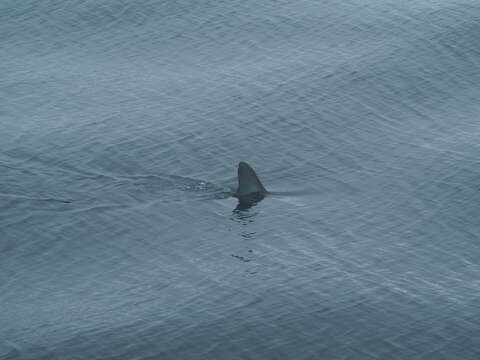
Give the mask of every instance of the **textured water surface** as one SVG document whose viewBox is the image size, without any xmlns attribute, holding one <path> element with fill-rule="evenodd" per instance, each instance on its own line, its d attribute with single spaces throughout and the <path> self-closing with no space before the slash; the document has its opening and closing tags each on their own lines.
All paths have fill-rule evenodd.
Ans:
<svg viewBox="0 0 480 360">
<path fill-rule="evenodd" d="M 480 4 L 475 1 L 310 1 L 63 1 L 3 0 L 0 10 L 0 359 L 478 359 L 480 355 L 480 144 Z M 236 184 L 236 166 L 241 159 L 255 168 L 266 189 L 279 192 L 246 211 L 233 211 L 237 201 L 227 195 Z"/>
</svg>

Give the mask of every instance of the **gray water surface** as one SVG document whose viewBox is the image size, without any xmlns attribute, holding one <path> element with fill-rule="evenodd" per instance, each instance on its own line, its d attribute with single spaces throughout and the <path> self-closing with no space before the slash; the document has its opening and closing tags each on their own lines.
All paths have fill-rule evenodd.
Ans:
<svg viewBox="0 0 480 360">
<path fill-rule="evenodd" d="M 2 0 L 0 12 L 0 359 L 480 359 L 480 4 L 476 1 L 358 1 L 104 1 Z M 242 160 L 253 166 L 267 190 L 299 193 L 269 197 L 247 211 L 234 211 L 236 199 L 225 196 L 236 183 L 236 166 Z"/>
</svg>

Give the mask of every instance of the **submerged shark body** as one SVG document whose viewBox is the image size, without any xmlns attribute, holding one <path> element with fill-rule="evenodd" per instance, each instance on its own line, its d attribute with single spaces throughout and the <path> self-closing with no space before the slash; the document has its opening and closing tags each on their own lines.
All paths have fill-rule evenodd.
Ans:
<svg viewBox="0 0 480 360">
<path fill-rule="evenodd" d="M 244 162 L 240 162 L 238 166 L 238 187 L 234 195 L 239 201 L 237 208 L 239 210 L 245 210 L 249 208 L 257 203 L 263 199 L 268 193 L 264 186 L 263 186 L 255 172 L 248 164 Z"/>
</svg>

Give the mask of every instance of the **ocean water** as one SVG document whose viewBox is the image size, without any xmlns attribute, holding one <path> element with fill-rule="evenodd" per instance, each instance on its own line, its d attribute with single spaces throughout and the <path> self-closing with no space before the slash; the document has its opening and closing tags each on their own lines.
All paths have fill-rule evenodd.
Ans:
<svg viewBox="0 0 480 360">
<path fill-rule="evenodd" d="M 480 359 L 480 2 L 472 0 L 224 1 L 2 0 L 0 12 L 0 359 Z M 237 162 L 246 160 L 256 171 L 267 189 L 286 194 L 269 197 L 246 211 L 234 211 L 237 200 L 225 195 L 235 187 Z"/>
</svg>

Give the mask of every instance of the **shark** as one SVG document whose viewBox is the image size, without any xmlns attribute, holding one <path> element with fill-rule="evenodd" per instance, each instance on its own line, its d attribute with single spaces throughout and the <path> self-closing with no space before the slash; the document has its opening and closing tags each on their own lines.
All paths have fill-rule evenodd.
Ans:
<svg viewBox="0 0 480 360">
<path fill-rule="evenodd" d="M 239 202 L 236 210 L 246 210 L 255 205 L 262 200 L 269 194 L 268 192 L 259 179 L 257 175 L 251 166 L 245 162 L 240 161 L 238 165 L 238 187 L 233 196 L 237 198 Z"/>
</svg>

